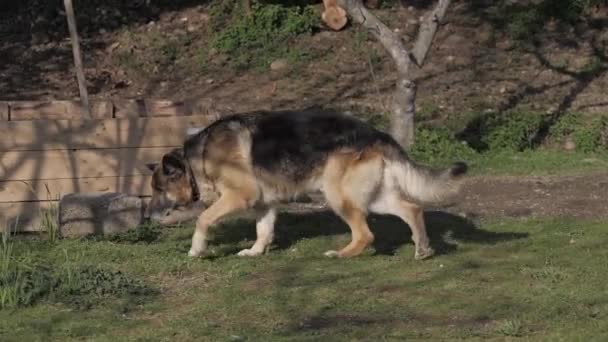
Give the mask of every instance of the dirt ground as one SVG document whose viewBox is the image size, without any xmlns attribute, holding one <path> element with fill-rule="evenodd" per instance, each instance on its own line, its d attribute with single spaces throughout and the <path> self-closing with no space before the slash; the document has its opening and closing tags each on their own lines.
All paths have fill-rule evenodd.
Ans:
<svg viewBox="0 0 608 342">
<path fill-rule="evenodd" d="M 597 219 L 602 218 L 608 218 L 608 173 L 571 176 L 507 177 L 475 177 L 468 182 L 465 191 L 465 199 L 462 204 L 450 209 L 450 211 L 458 211 L 470 216 L 493 217 L 497 216 L 518 217 L 567 217 Z"/>
<path fill-rule="evenodd" d="M 472 177 L 466 182 L 463 193 L 463 202 L 453 207 L 440 209 L 469 219 L 484 218 L 517 217 L 548 218 L 608 219 L 608 173 L 582 175 L 570 176 L 535 176 L 531 177 L 511 176 L 480 176 Z M 313 202 L 292 204 L 286 210 L 301 212 L 326 209 L 320 194 L 312 196 Z"/>
<path fill-rule="evenodd" d="M 207 51 L 209 13 L 206 5 L 177 5 L 167 8 L 132 8 L 114 1 L 92 8 L 80 8 L 79 17 L 85 68 L 90 93 L 93 98 L 169 98 L 179 100 L 206 99 L 227 111 L 288 108 L 317 105 L 386 113 L 394 84 L 395 74 L 393 63 L 378 43 L 357 31 L 356 25 L 337 33 L 323 28 L 312 36 L 303 36 L 294 45 L 307 47 L 315 57 L 304 66 L 289 66 L 282 70 L 233 71 L 221 62 L 228 56 L 216 56 L 209 62 L 216 66 L 203 70 L 200 60 L 201 52 Z M 608 107 L 607 93 L 608 67 L 605 45 L 608 40 L 607 31 L 600 28 L 607 18 L 608 9 L 594 13 L 587 21 L 574 28 L 565 28 L 549 22 L 537 46 L 519 47 L 490 16 L 496 9 L 487 0 L 454 3 L 434 43 L 427 62 L 417 75 L 419 88 L 417 105 L 421 119 L 442 122 L 466 113 L 515 109 L 543 111 L 579 111 L 591 114 L 605 112 Z M 0 6 L 0 86 L 3 100 L 66 99 L 76 97 L 78 92 L 73 72 L 70 46 L 62 15 L 43 14 L 27 6 L 2 11 Z M 418 19 L 427 9 L 416 6 L 378 11 L 379 15 L 410 44 L 415 34 Z M 172 58 L 167 58 L 167 49 L 173 51 Z"/>
</svg>

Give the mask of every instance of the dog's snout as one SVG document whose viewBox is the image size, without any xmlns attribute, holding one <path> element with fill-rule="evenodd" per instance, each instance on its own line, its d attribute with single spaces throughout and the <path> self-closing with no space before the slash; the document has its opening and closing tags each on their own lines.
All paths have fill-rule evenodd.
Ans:
<svg viewBox="0 0 608 342">
<path fill-rule="evenodd" d="M 171 215 L 172 211 L 174 211 L 170 208 L 167 208 L 167 209 L 160 211 L 154 212 L 148 215 L 146 218 L 152 221 L 160 222 L 161 221 L 165 218 Z"/>
</svg>

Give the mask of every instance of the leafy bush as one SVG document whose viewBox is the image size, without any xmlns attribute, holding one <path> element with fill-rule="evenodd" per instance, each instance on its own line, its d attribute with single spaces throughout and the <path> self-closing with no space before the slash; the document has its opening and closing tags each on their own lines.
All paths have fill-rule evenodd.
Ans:
<svg viewBox="0 0 608 342">
<path fill-rule="evenodd" d="M 571 138 L 575 144 L 577 149 L 582 152 L 594 152 L 605 151 L 608 147 L 608 116 L 597 116 L 586 121 L 579 113 L 566 113 L 560 119 L 550 130 L 551 140 L 555 142 L 562 143 L 567 138 Z"/>
<path fill-rule="evenodd" d="M 211 46 L 221 53 L 227 55 L 231 64 L 237 68 L 245 68 L 253 66 L 260 67 L 267 67 L 274 59 L 293 55 L 289 48 L 289 43 L 297 36 L 303 34 L 310 34 L 318 24 L 319 14 L 310 6 L 301 7 L 295 6 L 290 7 L 276 4 L 254 5 L 252 14 L 248 16 L 240 12 L 236 14 L 236 18 L 227 25 L 231 13 L 235 12 L 225 5 L 217 5 L 221 7 L 212 11 L 214 15 L 212 27 L 219 29 L 212 39 Z"/>
<path fill-rule="evenodd" d="M 432 164 L 439 164 L 458 159 L 466 160 L 471 158 L 476 152 L 465 143 L 458 141 L 450 130 L 443 128 L 418 128 L 416 134 L 416 141 L 409 152 L 415 159 L 419 159 Z"/>
<path fill-rule="evenodd" d="M 469 143 L 471 147 L 478 151 L 493 150 L 493 151 L 502 150 L 520 151 L 532 148 L 539 144 L 539 134 L 545 127 L 545 115 L 539 113 L 525 112 L 508 112 L 510 113 L 492 114 L 480 114 L 473 119 L 465 130 L 459 135 Z"/>
<path fill-rule="evenodd" d="M 604 116 L 600 116 L 592 120 L 589 124 L 582 127 L 573 133 L 574 141 L 576 143 L 577 149 L 583 152 L 587 152 L 606 151 L 608 148 L 608 117 Z"/>
</svg>

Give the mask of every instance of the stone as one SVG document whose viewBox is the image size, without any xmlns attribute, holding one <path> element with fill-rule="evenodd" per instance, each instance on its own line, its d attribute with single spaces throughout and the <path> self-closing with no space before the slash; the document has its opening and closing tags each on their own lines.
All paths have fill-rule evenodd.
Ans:
<svg viewBox="0 0 608 342">
<path fill-rule="evenodd" d="M 120 193 L 96 192 L 89 193 L 77 193 L 67 194 L 62 197 L 59 204 L 59 232 L 62 237 L 78 237 L 90 235 L 98 235 L 113 234 L 125 232 L 136 227 L 143 222 L 144 214 L 144 206 L 141 198 Z"/>
<path fill-rule="evenodd" d="M 276 71 L 282 70 L 288 67 L 288 64 L 286 60 L 282 59 L 277 59 L 271 63 L 270 68 L 271 70 Z"/>
</svg>

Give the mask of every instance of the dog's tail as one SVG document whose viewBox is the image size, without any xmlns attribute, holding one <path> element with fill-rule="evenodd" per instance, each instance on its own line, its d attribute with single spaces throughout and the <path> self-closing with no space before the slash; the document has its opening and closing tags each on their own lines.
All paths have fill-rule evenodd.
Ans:
<svg viewBox="0 0 608 342">
<path fill-rule="evenodd" d="M 393 161 L 394 170 L 393 174 L 400 188 L 404 193 L 407 198 L 418 204 L 426 206 L 448 206 L 453 204 L 459 200 L 464 176 L 467 172 L 468 168 L 467 164 L 463 162 L 456 162 L 450 167 L 446 169 L 435 169 L 416 163 L 403 155 L 397 161 Z"/>
</svg>

